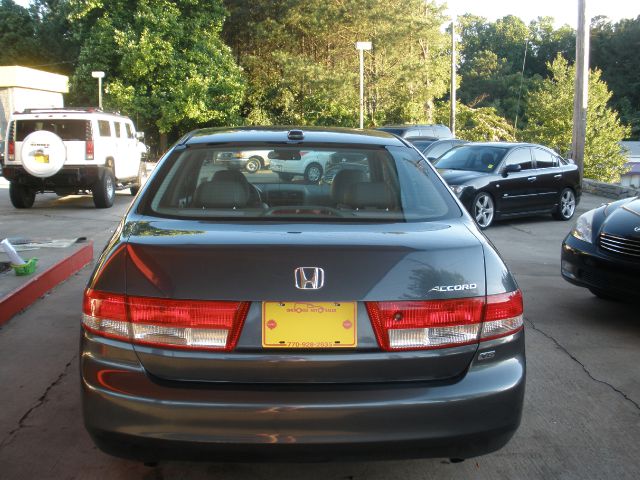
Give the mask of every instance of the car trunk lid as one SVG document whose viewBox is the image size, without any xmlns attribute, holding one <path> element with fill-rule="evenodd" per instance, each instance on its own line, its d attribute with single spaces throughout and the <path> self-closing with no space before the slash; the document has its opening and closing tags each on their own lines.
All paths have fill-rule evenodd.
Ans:
<svg viewBox="0 0 640 480">
<path fill-rule="evenodd" d="M 383 352 L 378 346 L 364 302 L 372 301 L 449 299 L 485 295 L 484 255 L 481 243 L 461 224 L 370 224 L 366 225 L 306 224 L 219 224 L 207 222 L 139 219 L 125 227 L 128 233 L 126 275 L 126 294 L 131 296 L 191 300 L 240 301 L 251 303 L 237 346 L 232 352 L 190 351 L 135 345 L 138 357 L 150 374 L 163 379 L 181 381 L 256 383 L 351 383 L 441 380 L 453 378 L 463 373 L 477 349 L 477 344 L 427 351 Z M 305 306 L 336 302 L 354 302 L 358 345 L 354 348 L 312 349 L 263 348 L 263 302 L 280 302 Z M 317 290 L 296 288 L 296 272 L 299 267 L 322 268 L 325 284 Z"/>
</svg>

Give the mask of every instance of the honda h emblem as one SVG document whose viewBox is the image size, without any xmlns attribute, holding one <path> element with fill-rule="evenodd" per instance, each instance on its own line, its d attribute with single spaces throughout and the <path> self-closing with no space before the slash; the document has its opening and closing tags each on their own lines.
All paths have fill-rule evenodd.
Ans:
<svg viewBox="0 0 640 480">
<path fill-rule="evenodd" d="M 324 269 L 317 267 L 299 267 L 294 270 L 295 284 L 296 288 L 301 289 L 312 289 L 316 290 L 322 288 L 324 284 Z"/>
</svg>

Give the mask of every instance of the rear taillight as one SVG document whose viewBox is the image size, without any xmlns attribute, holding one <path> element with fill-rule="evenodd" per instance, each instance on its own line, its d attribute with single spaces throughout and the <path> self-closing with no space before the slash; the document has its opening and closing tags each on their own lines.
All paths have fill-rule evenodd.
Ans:
<svg viewBox="0 0 640 480">
<path fill-rule="evenodd" d="M 497 295 L 487 296 L 487 302 L 481 336 L 482 340 L 497 338 L 509 335 L 521 329 L 523 325 L 523 301 L 521 292 L 517 290 L 513 292 Z"/>
<path fill-rule="evenodd" d="M 445 300 L 396 302 L 367 302 L 366 306 L 380 347 L 387 351 L 433 349 L 465 345 L 513 334 L 522 328 L 522 297 L 519 290 L 511 293 L 481 297 Z"/>
<path fill-rule="evenodd" d="M 86 140 L 85 144 L 86 148 L 85 150 L 86 150 L 85 154 L 86 160 L 94 160 L 94 144 L 93 140 Z"/>
<path fill-rule="evenodd" d="M 89 289 L 85 292 L 83 308 L 83 326 L 89 331 L 97 335 L 123 340 L 137 344 L 192 350 L 214 350 L 229 351 L 235 348 L 248 311 L 249 302 L 173 300 L 112 294 Z"/>
<path fill-rule="evenodd" d="M 12 140 L 11 139 L 8 143 L 8 160 L 10 161 L 14 161 L 15 159 L 15 142 Z"/>
</svg>

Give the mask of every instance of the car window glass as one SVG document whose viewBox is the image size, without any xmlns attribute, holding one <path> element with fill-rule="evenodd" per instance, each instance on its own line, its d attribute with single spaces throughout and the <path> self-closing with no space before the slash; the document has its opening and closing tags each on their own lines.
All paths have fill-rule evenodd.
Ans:
<svg viewBox="0 0 640 480">
<path fill-rule="evenodd" d="M 447 151 L 451 148 L 451 146 L 450 142 L 443 142 L 433 146 L 425 153 L 430 157 L 437 158 Z"/>
<path fill-rule="evenodd" d="M 434 142 L 434 140 L 408 140 L 415 145 L 418 150 L 424 152 L 424 150 Z"/>
<path fill-rule="evenodd" d="M 552 153 L 545 150 L 539 148 L 535 148 L 534 152 L 536 160 L 536 168 L 548 168 L 552 167 L 557 166 L 557 162 L 556 158 Z"/>
<path fill-rule="evenodd" d="M 442 155 L 434 165 L 439 169 L 466 170 L 489 173 L 494 171 L 505 156 L 507 149 L 503 147 L 498 147 L 486 145 L 466 145 L 449 150 Z"/>
<path fill-rule="evenodd" d="M 119 122 L 114 122 L 115 130 L 115 135 L 116 137 L 120 137 L 122 136 L 121 131 L 121 123 Z"/>
<path fill-rule="evenodd" d="M 125 122 L 126 134 L 129 139 L 135 138 L 134 137 L 134 136 L 132 128 L 130 124 L 126 123 Z"/>
<path fill-rule="evenodd" d="M 300 162 L 307 156 L 322 160 L 325 173 L 318 182 L 311 182 L 301 174 L 285 178 L 268 169 L 252 173 L 240 167 L 236 160 L 247 156 L 247 148 L 196 146 L 174 154 L 166 161 L 155 183 L 150 189 L 149 214 L 174 217 L 271 221 L 375 222 L 422 221 L 441 219 L 460 212 L 446 187 L 416 151 L 407 147 L 335 149 L 291 147 L 286 145 L 269 151 L 270 164 Z M 263 151 L 270 147 L 265 146 L 255 151 Z"/>
<path fill-rule="evenodd" d="M 66 119 L 54 119 L 48 118 L 46 119 L 28 119 L 15 121 L 15 126 L 16 132 L 15 137 L 18 142 L 24 141 L 25 137 L 33 132 L 42 130 L 51 132 L 57 135 L 64 141 L 82 141 L 86 140 L 90 133 L 90 126 L 88 120 Z"/>
<path fill-rule="evenodd" d="M 518 148 L 510 152 L 505 162 L 505 166 L 510 165 L 520 165 L 522 170 L 532 169 L 532 165 L 531 152 L 529 148 Z"/>
<path fill-rule="evenodd" d="M 99 135 L 102 137 L 107 137 L 111 136 L 111 131 L 110 126 L 108 121 L 104 120 L 98 120 Z"/>
</svg>

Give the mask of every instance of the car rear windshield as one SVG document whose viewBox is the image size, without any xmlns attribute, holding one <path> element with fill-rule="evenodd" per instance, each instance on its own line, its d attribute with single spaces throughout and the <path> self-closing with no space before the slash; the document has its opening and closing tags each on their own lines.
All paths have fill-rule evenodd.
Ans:
<svg viewBox="0 0 640 480">
<path fill-rule="evenodd" d="M 490 146 L 484 145 L 470 145 L 468 146 L 459 146 L 445 153 L 435 164 L 438 169 L 467 170 L 490 173 L 494 171 L 503 159 L 508 149 L 503 147 Z"/>
<path fill-rule="evenodd" d="M 352 148 L 272 146 L 231 147 L 192 146 L 174 151 L 162 164 L 141 201 L 141 213 L 172 218 L 192 218 L 277 221 L 384 222 L 440 220 L 462 215 L 446 187 L 424 159 L 412 149 L 406 147 Z M 261 159 L 261 167 L 257 170 L 247 164 L 247 158 Z M 316 168 L 314 177 L 309 174 L 310 166 Z"/>
<path fill-rule="evenodd" d="M 31 119 L 27 120 L 15 120 L 15 139 L 19 142 L 23 141 L 30 134 L 36 131 L 45 130 L 56 134 L 64 141 L 85 141 L 90 134 L 90 122 L 86 120 L 58 119 Z"/>
</svg>

